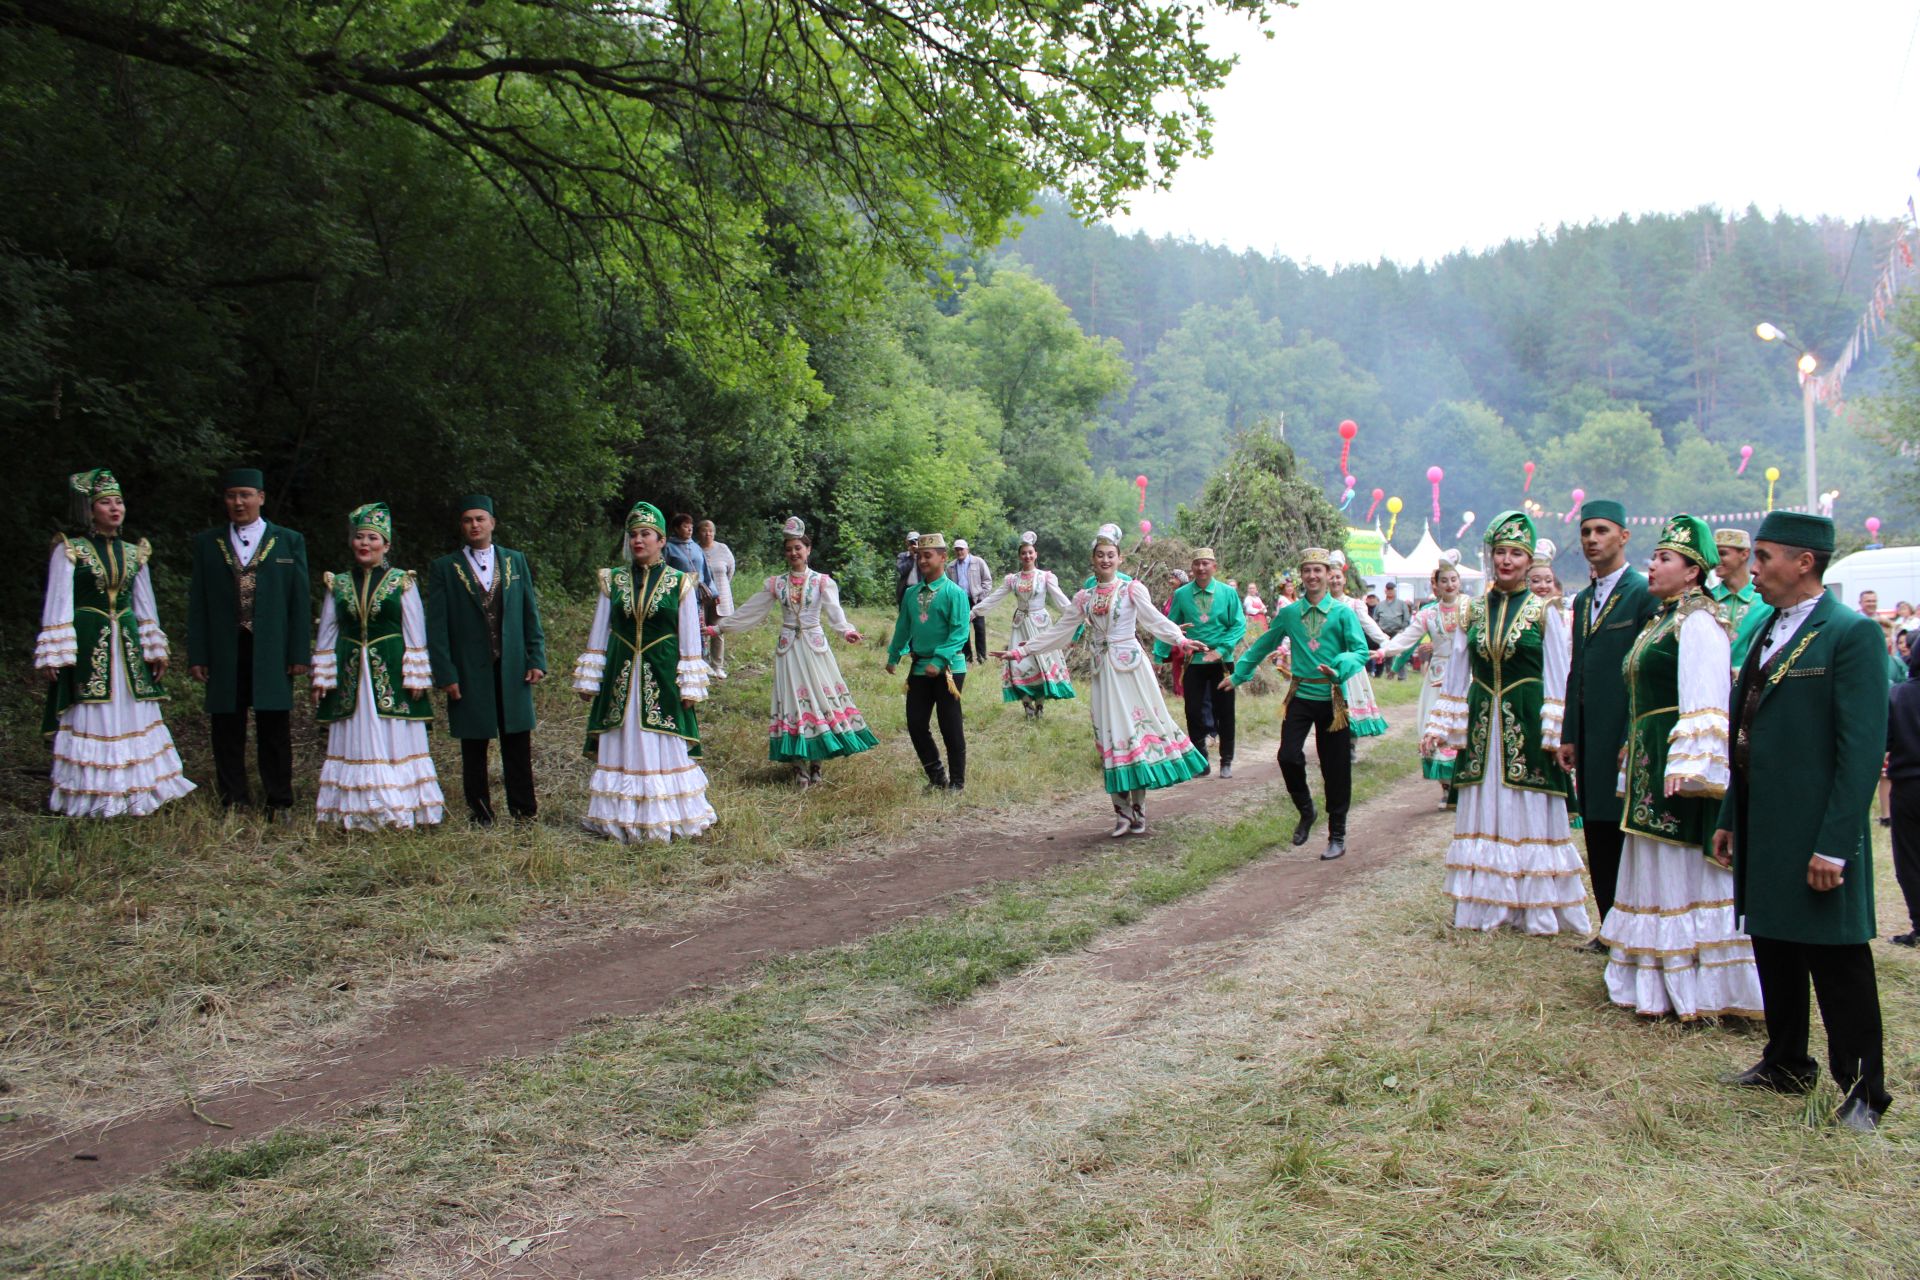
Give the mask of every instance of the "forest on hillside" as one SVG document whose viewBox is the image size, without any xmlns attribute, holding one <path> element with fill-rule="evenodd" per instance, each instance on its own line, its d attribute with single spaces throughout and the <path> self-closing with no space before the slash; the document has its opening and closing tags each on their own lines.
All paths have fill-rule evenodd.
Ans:
<svg viewBox="0 0 1920 1280">
<path fill-rule="evenodd" d="M 1769 465 L 1780 468 L 1779 502 L 1802 500 L 1802 410 L 1793 352 L 1755 338 L 1755 323 L 1767 319 L 1829 361 L 1852 333 L 1902 223 L 1841 223 L 1703 209 L 1580 226 L 1412 267 L 1387 262 L 1329 270 L 1188 241 L 1121 235 L 1047 205 L 996 258 L 1024 263 L 1050 283 L 1090 334 L 1117 339 L 1136 372 L 1129 398 L 1114 405 L 1092 441 L 1095 465 L 1150 477 L 1149 513 L 1162 517 L 1198 493 L 1237 433 L 1261 419 L 1284 420 L 1286 437 L 1335 497 L 1340 493 L 1338 422 L 1357 422 L 1349 472 L 1358 480 L 1357 515 L 1375 487 L 1404 498 L 1410 519 L 1430 509 L 1429 466 L 1443 467 L 1444 541 L 1469 509 L 1483 517 L 1520 499 L 1526 460 L 1537 463 L 1530 497 L 1562 510 L 1573 487 L 1622 495 L 1638 514 L 1762 508 Z M 1880 514 L 1891 529 L 1920 515 L 1910 466 L 1890 467 L 1873 392 L 1889 389 L 1884 348 L 1856 366 L 1846 388 L 1857 411 L 1850 422 L 1820 411 L 1819 487 L 1841 489 L 1840 518 Z M 1736 475 L 1743 444 L 1756 451 L 1744 475 Z"/>
</svg>

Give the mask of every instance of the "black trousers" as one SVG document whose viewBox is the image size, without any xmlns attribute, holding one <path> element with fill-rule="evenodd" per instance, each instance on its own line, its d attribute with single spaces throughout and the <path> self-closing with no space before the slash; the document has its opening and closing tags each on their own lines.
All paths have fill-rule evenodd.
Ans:
<svg viewBox="0 0 1920 1280">
<path fill-rule="evenodd" d="M 971 619 L 970 638 L 965 645 L 964 654 L 969 663 L 984 663 L 988 657 L 986 622 L 985 617 L 975 617 Z"/>
<path fill-rule="evenodd" d="M 1230 765 L 1234 758 L 1235 734 L 1235 692 L 1231 689 L 1222 690 L 1218 687 L 1227 669 L 1224 663 L 1189 663 L 1182 677 L 1187 731 L 1196 749 L 1206 754 L 1206 734 L 1210 731 L 1218 734 L 1220 762 Z"/>
<path fill-rule="evenodd" d="M 936 782 L 946 780 L 955 785 L 964 785 L 966 758 L 962 702 L 947 686 L 947 677 L 943 675 L 909 675 L 906 692 L 906 722 L 911 743 L 930 780 Z M 946 765 L 944 769 L 930 729 L 930 720 L 937 714 L 940 735 L 946 751 Z M 955 688 L 964 689 L 965 674 L 957 674 L 952 677 Z"/>
<path fill-rule="evenodd" d="M 235 712 L 209 713 L 218 798 L 225 808 L 250 804 L 250 790 L 246 767 L 247 712 L 253 704 L 253 634 L 242 628 L 238 633 Z M 257 767 L 261 777 L 265 806 L 269 809 L 291 808 L 293 801 L 290 711 L 254 710 Z"/>
<path fill-rule="evenodd" d="M 1827 1035 L 1829 1067 L 1837 1086 L 1847 1095 L 1863 1097 L 1876 1112 L 1883 1112 L 1892 1101 L 1885 1086 L 1881 1013 L 1872 954 L 1868 943 L 1829 945 L 1801 943 L 1754 936 L 1752 942 L 1765 1008 L 1768 1039 L 1762 1064 L 1804 1076 L 1812 1075 L 1815 1066 L 1807 1051 L 1810 1031 L 1808 989 L 1810 979 Z"/>
<path fill-rule="evenodd" d="M 1891 813 L 1892 858 L 1896 879 L 1905 900 L 1911 928 L 1920 929 L 1920 779 L 1903 779 L 1892 781 L 1890 806 Z"/>
<path fill-rule="evenodd" d="M 1278 760 L 1289 797 L 1303 810 L 1311 801 L 1305 761 L 1305 741 L 1310 728 L 1313 734 L 1326 796 L 1328 819 L 1344 819 L 1351 801 L 1352 735 L 1350 729 L 1333 730 L 1334 706 L 1331 700 L 1315 701 L 1296 696 L 1288 704 L 1283 724 Z"/>
<path fill-rule="evenodd" d="M 1583 830 L 1592 885 L 1599 912 L 1599 920 L 1603 922 L 1614 901 L 1624 845 L 1624 834 L 1618 821 L 1605 822 L 1583 815 Z"/>
<path fill-rule="evenodd" d="M 507 732 L 501 722 L 499 732 L 503 778 L 510 815 L 517 818 L 532 818 L 538 813 L 533 774 L 530 731 Z M 465 738 L 461 740 L 463 792 L 471 814 L 476 821 L 491 822 L 495 816 L 491 801 L 489 770 L 489 746 L 491 738 Z M 496 712 L 500 720 L 504 720 L 504 703 L 500 663 L 495 661 L 492 671 Z"/>
</svg>

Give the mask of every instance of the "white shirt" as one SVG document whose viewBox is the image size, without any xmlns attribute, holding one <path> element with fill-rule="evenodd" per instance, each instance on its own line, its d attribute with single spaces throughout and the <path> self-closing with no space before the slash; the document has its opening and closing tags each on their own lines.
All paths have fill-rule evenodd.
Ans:
<svg viewBox="0 0 1920 1280">
<path fill-rule="evenodd" d="M 1590 626 L 1597 623 L 1607 601 L 1617 586 L 1628 566 L 1624 561 L 1620 567 L 1603 577 L 1593 580 L 1593 592 L 1590 602 Z"/>
<path fill-rule="evenodd" d="M 1760 658 L 1762 665 L 1770 661 L 1793 639 L 1822 597 L 1817 595 L 1789 608 L 1778 610 L 1772 620 Z"/>
<path fill-rule="evenodd" d="M 264 518 L 257 517 L 254 521 L 245 526 L 230 524 L 229 541 L 239 564 L 244 567 L 259 550 L 266 525 Z"/>
<path fill-rule="evenodd" d="M 462 549 L 466 559 L 476 576 L 483 591 L 491 591 L 498 558 L 497 548 L 491 544 L 477 552 L 470 545 Z"/>
</svg>

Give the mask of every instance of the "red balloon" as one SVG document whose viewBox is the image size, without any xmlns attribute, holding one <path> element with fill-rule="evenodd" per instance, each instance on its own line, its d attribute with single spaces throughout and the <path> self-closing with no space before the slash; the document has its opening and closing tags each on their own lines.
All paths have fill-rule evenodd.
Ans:
<svg viewBox="0 0 1920 1280">
<path fill-rule="evenodd" d="M 1357 423 L 1349 419 L 1341 422 L 1338 428 L 1338 433 L 1344 440 L 1351 441 L 1357 433 Z"/>
<path fill-rule="evenodd" d="M 1380 488 L 1375 488 L 1372 492 L 1371 497 L 1374 502 L 1378 502 L 1384 498 L 1384 490 Z"/>
<path fill-rule="evenodd" d="M 1135 482 L 1136 486 L 1142 489 L 1148 488 L 1148 477 L 1143 474 L 1137 476 Z"/>
</svg>

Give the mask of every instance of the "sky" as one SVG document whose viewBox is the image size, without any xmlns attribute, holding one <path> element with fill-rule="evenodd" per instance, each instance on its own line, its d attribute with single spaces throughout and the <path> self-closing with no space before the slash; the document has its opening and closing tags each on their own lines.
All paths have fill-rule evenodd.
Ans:
<svg viewBox="0 0 1920 1280">
<path fill-rule="evenodd" d="M 1895 217 L 1920 190 L 1920 50 L 1914 43 L 1920 0 L 1630 0 L 1580 5 L 1553 0 L 1301 0 L 1297 8 L 1275 12 L 1270 42 L 1245 21 L 1221 19 L 1209 30 L 1217 49 L 1242 55 L 1225 88 L 1209 99 L 1215 114 L 1214 155 L 1182 165 L 1169 191 L 1138 194 L 1114 223 L 1121 231 L 1185 237 L 1330 266 L 1387 258 L 1407 264 L 1550 231 L 1557 225 L 1714 205 L 1735 213 L 1753 204 L 1770 214 Z"/>
</svg>

